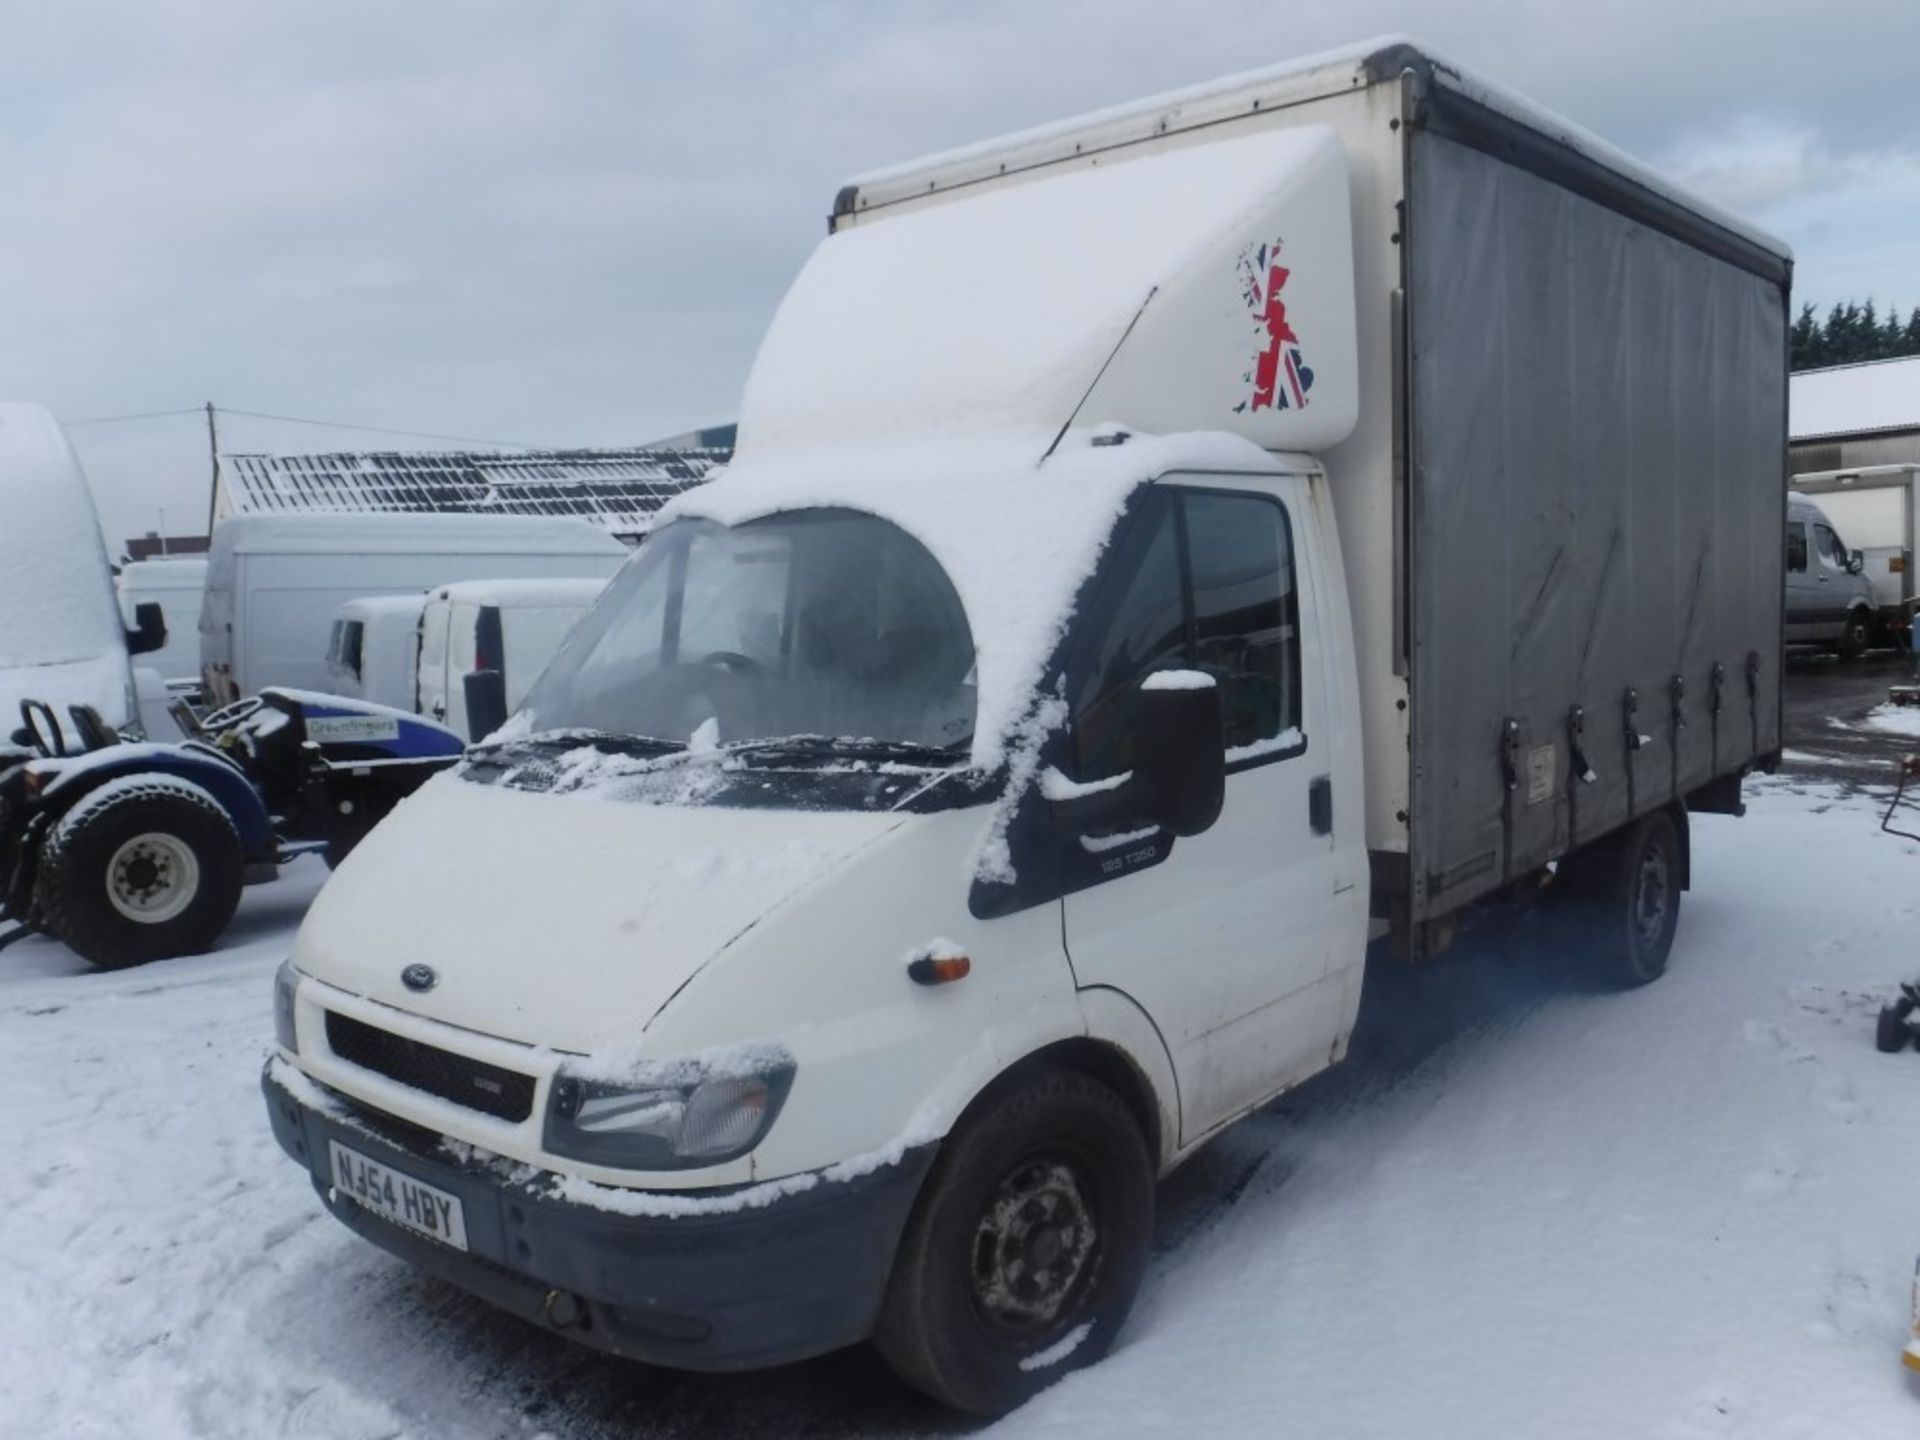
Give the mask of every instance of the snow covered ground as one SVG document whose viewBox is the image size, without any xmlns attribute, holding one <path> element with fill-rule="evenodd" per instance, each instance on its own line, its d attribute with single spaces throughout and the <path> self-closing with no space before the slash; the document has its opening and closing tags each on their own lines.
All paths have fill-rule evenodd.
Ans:
<svg viewBox="0 0 1920 1440">
<path fill-rule="evenodd" d="M 1668 978 L 1633 995 L 1585 993 L 1543 952 L 1526 923 L 1428 972 L 1377 975 L 1351 1063 L 1231 1133 L 1162 1187 L 1158 1258 L 1119 1349 L 996 1427 L 1005 1436 L 1147 1435 L 1389 1437 L 1906 1437 L 1920 1424 L 1920 1392 L 1899 1365 L 1920 1231 L 1920 1055 L 1877 1055 L 1871 1022 L 1897 977 L 1920 973 L 1920 845 L 1879 834 L 1873 798 L 1803 777 L 1759 784 L 1749 817 L 1696 822 L 1696 874 Z M 687 1377 L 604 1360 L 501 1316 L 364 1245 L 333 1222 L 269 1137 L 255 1082 L 270 1030 L 269 977 L 323 872 L 304 861 L 286 880 L 249 892 L 226 949 L 209 957 L 102 975 L 40 939 L 0 954 L 0 1433 L 35 1437 L 531 1437 L 951 1433 L 960 1427 L 902 1390 L 862 1351 L 758 1377 Z"/>
</svg>

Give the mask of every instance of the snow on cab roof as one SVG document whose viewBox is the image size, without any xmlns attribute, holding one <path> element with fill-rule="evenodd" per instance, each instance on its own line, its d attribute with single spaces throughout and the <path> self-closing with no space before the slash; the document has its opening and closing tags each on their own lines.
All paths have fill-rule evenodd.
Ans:
<svg viewBox="0 0 1920 1440">
<path fill-rule="evenodd" d="M 1094 434 L 1076 428 L 1042 464 L 1050 435 L 1024 430 L 923 448 L 868 447 L 737 459 L 722 478 L 675 501 L 661 512 L 662 523 L 685 514 L 733 525 L 781 512 L 818 507 L 851 509 L 886 519 L 919 541 L 944 568 L 965 608 L 975 647 L 977 692 L 972 762 L 985 771 L 998 767 L 1037 698 L 1036 690 L 1071 617 L 1076 596 L 1108 542 L 1116 518 L 1137 488 L 1171 469 L 1272 473 L 1277 462 L 1253 442 L 1232 435 L 1130 436 L 1122 443 L 1093 444 Z"/>
<path fill-rule="evenodd" d="M 434 597 L 455 603 L 498 604 L 529 606 L 552 605 L 589 605 L 606 587 L 611 577 L 549 577 L 539 578 L 476 579 L 449 583 L 436 588 L 432 593 Z"/>
<path fill-rule="evenodd" d="M 1920 356 L 1837 366 L 1795 373 L 1789 379 L 1789 433 L 1792 440 L 1920 428 Z"/>
<path fill-rule="evenodd" d="M 344 616 L 368 619 L 389 615 L 412 615 L 417 618 L 427 599 L 425 590 L 396 594 L 359 597 L 342 602 L 337 613 Z"/>
<path fill-rule="evenodd" d="M 1603 139 L 1550 110 L 1447 59 L 1408 36 L 1390 34 L 997 137 L 856 176 L 842 190 L 835 212 L 875 207 L 1104 148 L 1129 144 L 1394 78 L 1407 68 L 1425 72 L 1435 83 L 1550 138 L 1587 159 L 1785 260 L 1792 257 L 1787 242 L 1692 192 Z"/>
</svg>

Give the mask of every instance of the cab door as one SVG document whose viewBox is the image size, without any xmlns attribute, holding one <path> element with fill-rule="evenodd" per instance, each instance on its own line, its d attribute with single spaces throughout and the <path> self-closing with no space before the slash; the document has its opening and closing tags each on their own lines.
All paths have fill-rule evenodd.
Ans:
<svg viewBox="0 0 1920 1440">
<path fill-rule="evenodd" d="M 1141 1006 L 1159 1029 L 1175 1065 L 1184 1144 L 1330 1061 L 1350 1022 L 1350 975 L 1332 966 L 1334 895 L 1353 884 L 1339 873 L 1333 842 L 1328 684 L 1307 532 L 1307 484 L 1297 477 L 1187 477 L 1153 486 L 1117 540 L 1118 550 L 1068 654 L 1073 780 L 1085 784 L 1120 776 L 1134 765 L 1139 682 L 1156 669 L 1199 669 L 1212 675 L 1223 693 L 1228 769 L 1219 821 L 1199 836 L 1144 844 L 1144 831 L 1079 837 L 1080 845 L 1134 862 L 1112 866 L 1112 877 L 1065 896 L 1066 943 L 1078 985 L 1119 989 Z"/>
<path fill-rule="evenodd" d="M 426 602 L 419 624 L 419 644 L 417 662 L 416 712 L 446 723 L 448 703 L 448 660 L 451 604 L 444 599 L 434 598 Z"/>
</svg>

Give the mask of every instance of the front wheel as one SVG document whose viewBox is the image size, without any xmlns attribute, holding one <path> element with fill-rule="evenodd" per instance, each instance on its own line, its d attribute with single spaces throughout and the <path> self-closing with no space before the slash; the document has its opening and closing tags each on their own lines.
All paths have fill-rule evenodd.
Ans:
<svg viewBox="0 0 1920 1440">
<path fill-rule="evenodd" d="M 1872 636 L 1871 620 L 1866 612 L 1857 610 L 1850 613 L 1836 648 L 1840 659 L 1854 659 L 1864 653 L 1870 644 Z"/>
<path fill-rule="evenodd" d="M 1679 916 L 1684 861 L 1680 834 L 1673 815 L 1663 810 L 1649 815 L 1617 834 L 1563 860 L 1561 877 L 1570 892 L 1571 942 L 1599 983 L 1617 988 L 1635 988 L 1659 978 L 1665 972 Z"/>
<path fill-rule="evenodd" d="M 224 808 L 205 789 L 173 776 L 153 775 L 115 780 L 81 799 L 51 830 L 37 881 L 37 897 L 49 931 L 84 958 L 106 969 L 206 951 L 220 937 L 237 906 L 244 876 L 244 856 L 237 830 Z"/>
<path fill-rule="evenodd" d="M 984 1417 L 1004 1414 L 1070 1370 L 1095 1362 L 1107 1351 L 1129 1310 L 1144 1272 L 1151 1237 L 1154 1170 L 1139 1124 L 1113 1090 L 1078 1072 L 1047 1066 L 1010 1080 L 948 1138 L 903 1237 L 874 1337 L 879 1352 L 904 1381 L 949 1406 Z"/>
<path fill-rule="evenodd" d="M 1882 1053 L 1898 1053 L 1906 1048 L 1912 1037 L 1906 1018 L 1914 1010 L 1913 1002 L 1903 999 L 1894 1004 L 1883 1007 L 1878 1015 L 1876 1029 L 1876 1049 Z"/>
</svg>

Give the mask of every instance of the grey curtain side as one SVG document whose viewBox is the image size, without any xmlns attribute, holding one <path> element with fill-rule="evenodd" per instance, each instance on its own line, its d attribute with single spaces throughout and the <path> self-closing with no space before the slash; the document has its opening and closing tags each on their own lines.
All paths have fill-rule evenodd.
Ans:
<svg viewBox="0 0 1920 1440">
<path fill-rule="evenodd" d="M 1785 298 L 1777 285 L 1456 142 L 1415 133 L 1409 223 L 1413 749 L 1412 871 L 1415 918 L 1442 913 L 1778 747 Z M 1749 692 L 1748 655 L 1759 659 L 1758 692 Z"/>
</svg>

